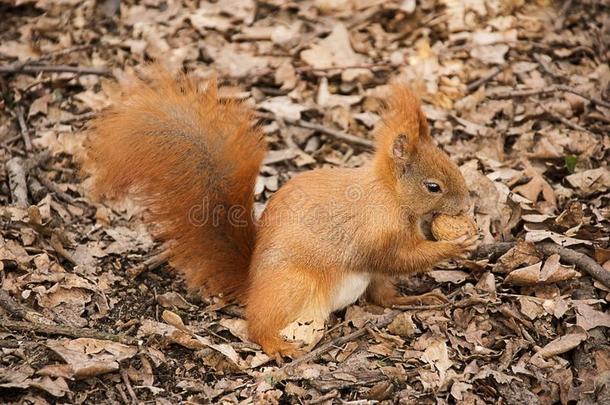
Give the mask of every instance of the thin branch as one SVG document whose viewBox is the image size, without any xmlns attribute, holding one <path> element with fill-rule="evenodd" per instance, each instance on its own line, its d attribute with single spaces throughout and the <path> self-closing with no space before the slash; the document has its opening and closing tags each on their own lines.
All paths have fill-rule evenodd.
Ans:
<svg viewBox="0 0 610 405">
<path fill-rule="evenodd" d="M 301 73 L 313 71 L 315 72 L 317 71 L 322 72 L 338 70 L 357 69 L 365 69 L 382 68 L 386 68 L 391 67 L 391 63 L 383 61 L 381 62 L 370 63 L 364 64 L 360 64 L 340 66 L 326 67 L 322 68 L 318 68 L 311 66 L 307 66 L 297 67 L 295 70 L 296 72 Z"/>
<path fill-rule="evenodd" d="M 566 85 L 555 85 L 538 89 L 528 89 L 508 91 L 507 92 L 491 93 L 487 97 L 501 99 L 520 97 L 525 97 L 537 95 L 553 93 L 557 91 L 563 91 L 572 93 L 588 100 L 600 106 L 610 108 L 610 102 L 594 97 L 588 95 L 580 91 L 574 89 Z"/>
<path fill-rule="evenodd" d="M 94 67 L 86 67 L 63 65 L 53 65 L 25 63 L 19 63 L 11 65 L 5 66 L 0 66 L 0 74 L 34 73 L 39 73 L 43 72 L 50 73 L 70 73 L 86 75 L 86 74 L 106 76 L 112 76 L 112 73 L 110 69 L 101 67 L 98 68 Z"/>
<path fill-rule="evenodd" d="M 551 68 L 548 64 L 542 57 L 540 54 L 536 53 L 533 56 L 534 58 L 542 68 L 545 73 L 546 73 L 555 79 L 563 80 L 565 78 L 551 70 Z"/>
<path fill-rule="evenodd" d="M 555 113 L 546 107 L 538 101 L 531 98 L 529 100 L 535 103 L 541 108 L 549 115 L 561 122 L 568 127 L 575 130 L 591 133 L 587 129 L 578 124 L 572 122 L 566 118 L 560 115 Z"/>
<path fill-rule="evenodd" d="M 580 270 L 585 272 L 608 288 L 610 288 L 610 271 L 606 270 L 593 259 L 591 257 L 568 248 L 562 247 L 554 243 L 547 242 L 537 245 L 537 248 L 546 255 L 558 254 L 564 262 L 575 265 Z"/>
<path fill-rule="evenodd" d="M 82 45 L 78 45 L 66 48 L 51 52 L 41 56 L 38 60 L 48 60 L 69 54 L 75 52 L 86 50 L 92 48 L 92 44 L 84 44 Z"/>
<path fill-rule="evenodd" d="M 131 279 L 134 279 L 144 272 L 146 271 L 153 270 L 169 262 L 170 255 L 169 250 L 170 249 L 166 248 L 160 253 L 150 257 L 143 262 L 136 266 L 127 270 L 126 272 Z"/>
<path fill-rule="evenodd" d="M 39 171 L 35 175 L 39 181 L 42 185 L 55 194 L 57 197 L 65 202 L 73 204 L 75 202 L 73 197 L 59 188 L 55 183 L 50 180 Z"/>
<path fill-rule="evenodd" d="M 334 348 L 341 346 L 347 343 L 367 334 L 368 330 L 364 327 L 363 327 L 345 336 L 340 336 L 326 343 L 306 354 L 296 359 L 289 363 L 284 364 L 280 369 L 273 373 L 274 380 L 281 380 L 286 378 L 294 368 L 301 364 L 316 360 L 323 355 Z M 393 310 L 373 324 L 378 328 L 382 328 L 390 324 L 402 311 Z"/>
<path fill-rule="evenodd" d="M 322 125 L 317 124 L 302 120 L 285 120 L 288 124 L 314 130 L 323 133 L 332 137 L 350 144 L 357 145 L 369 149 L 374 149 L 374 145 L 373 141 L 369 140 L 356 136 L 340 131 L 329 128 Z"/>
<path fill-rule="evenodd" d="M 90 338 L 113 341 L 130 345 L 134 345 L 138 343 L 137 339 L 131 336 L 121 335 L 99 331 L 88 328 L 71 327 L 62 325 L 49 325 L 33 322 L 15 321 L 0 317 L 0 328 L 4 328 L 11 331 L 32 332 L 48 335 L 58 335 L 67 336 L 75 338 Z"/>
<path fill-rule="evenodd" d="M 569 92 L 576 95 L 586 99 L 594 103 L 607 108 L 610 108 L 610 102 L 603 100 L 602 99 L 590 96 L 580 91 L 574 89 L 566 85 L 555 85 L 558 90 Z"/>
<path fill-rule="evenodd" d="M 503 71 L 504 67 L 498 66 L 486 75 L 483 76 L 467 85 L 466 89 L 467 93 L 471 93 L 477 90 L 481 86 L 494 78 Z"/>
<path fill-rule="evenodd" d="M 129 379 L 129 377 L 125 369 L 121 369 L 120 372 L 123 381 L 130 396 L 132 400 L 132 403 L 136 404 L 140 403 L 134 390 Z"/>
<path fill-rule="evenodd" d="M 21 137 L 23 138 L 26 152 L 30 152 L 32 149 L 32 144 L 31 140 L 25 119 L 23 110 L 21 106 L 16 106 L 16 112 L 20 130 Z"/>
<path fill-rule="evenodd" d="M 350 144 L 365 148 L 370 150 L 374 149 L 374 142 L 370 140 L 353 135 L 337 130 L 303 120 L 297 120 L 280 117 L 268 113 L 258 112 L 257 117 L 272 120 L 281 120 L 290 125 L 314 130 Z"/>
<path fill-rule="evenodd" d="M 98 114 L 94 112 L 88 112 L 77 115 L 75 115 L 71 117 L 59 120 L 60 125 L 61 124 L 71 124 L 75 122 L 82 121 L 86 121 L 94 117 Z"/>
<path fill-rule="evenodd" d="M 558 254 L 561 260 L 567 263 L 575 265 L 577 269 L 586 273 L 610 289 L 610 271 L 606 270 L 593 259 L 586 255 L 569 248 L 563 247 L 551 242 L 542 242 L 536 244 L 536 248 L 542 253 L 547 256 L 554 254 Z M 474 254 L 474 257 L 481 258 L 502 255 L 515 246 L 515 242 L 497 242 L 499 243 L 486 244 L 479 246 Z"/>
<path fill-rule="evenodd" d="M 12 315 L 20 319 L 24 319 L 28 321 L 33 322 L 52 325 L 56 323 L 41 314 L 23 305 L 11 297 L 7 290 L 0 289 L 0 306 Z"/>
</svg>

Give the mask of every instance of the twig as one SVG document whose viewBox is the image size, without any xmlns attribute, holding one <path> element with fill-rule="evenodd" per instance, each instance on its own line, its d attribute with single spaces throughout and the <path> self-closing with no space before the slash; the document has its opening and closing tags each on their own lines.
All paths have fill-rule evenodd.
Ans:
<svg viewBox="0 0 610 405">
<path fill-rule="evenodd" d="M 297 366 L 317 359 L 334 348 L 339 347 L 349 342 L 359 338 L 367 333 L 367 328 L 363 327 L 347 335 L 338 337 L 322 345 L 308 353 L 282 366 L 280 369 L 273 373 L 273 379 L 278 380 L 285 379 L 290 373 Z M 448 307 L 462 308 L 488 302 L 483 299 L 470 298 L 454 303 L 449 303 L 434 305 L 410 306 L 396 306 L 395 309 L 372 324 L 377 328 L 382 328 L 387 326 L 400 314 L 407 310 L 419 310 L 440 309 Z"/>
<path fill-rule="evenodd" d="M 488 258 L 493 259 L 498 257 L 508 252 L 511 248 L 515 246 L 515 242 L 498 242 L 492 243 L 479 245 L 472 257 L 479 258 Z"/>
<path fill-rule="evenodd" d="M 556 85 L 556 88 L 561 91 L 566 91 L 586 99 L 594 103 L 607 108 L 610 108 L 610 102 L 608 102 L 599 98 L 593 97 L 586 94 L 580 91 L 575 90 L 568 86 L 564 85 Z"/>
<path fill-rule="evenodd" d="M 436 309 L 451 308 L 464 308 L 476 305 L 483 304 L 491 304 L 487 299 L 478 297 L 473 297 L 465 299 L 455 302 L 449 302 L 442 304 L 431 305 L 413 306 L 402 306 L 398 305 L 393 308 L 399 309 L 403 311 L 412 310 L 419 311 Z"/>
<path fill-rule="evenodd" d="M 587 129 L 577 124 L 572 122 L 566 118 L 560 115 L 555 113 L 546 107 L 540 102 L 531 98 L 529 100 L 535 103 L 541 108 L 549 115 L 558 120 L 568 127 L 575 130 L 591 133 Z"/>
<path fill-rule="evenodd" d="M 467 88 L 467 93 L 471 93 L 475 91 L 481 86 L 494 78 L 500 73 L 502 72 L 504 68 L 500 66 L 498 66 L 486 75 L 483 76 L 467 85 L 466 90 Z"/>
<path fill-rule="evenodd" d="M 113 341 L 129 345 L 134 345 L 138 343 L 137 339 L 130 336 L 114 334 L 95 330 L 88 328 L 80 328 L 61 325 L 48 325 L 34 322 L 16 321 L 0 317 L 0 327 L 13 331 L 19 331 L 32 332 L 50 335 L 59 335 L 77 338 L 90 338 Z"/>
<path fill-rule="evenodd" d="M 283 117 L 278 117 L 272 114 L 260 112 L 256 114 L 260 118 L 275 120 L 281 120 L 287 124 L 300 127 L 314 130 L 326 134 L 350 144 L 356 145 L 368 149 L 374 149 L 374 144 L 372 141 L 353 135 L 317 124 L 302 120 L 296 120 Z"/>
<path fill-rule="evenodd" d="M 59 121 L 60 124 L 70 124 L 74 122 L 81 121 L 85 121 L 90 119 L 98 115 L 94 112 L 86 112 L 88 113 L 84 113 L 60 120 Z"/>
<path fill-rule="evenodd" d="M 56 253 L 74 266 L 79 265 L 74 259 L 70 253 L 65 249 L 60 239 L 59 230 L 55 229 L 51 233 L 50 243 Z"/>
<path fill-rule="evenodd" d="M 548 256 L 554 254 L 558 254 L 561 260 L 568 263 L 576 266 L 576 268 L 586 273 L 610 289 L 610 272 L 601 267 L 595 260 L 588 256 L 571 249 L 549 242 L 543 242 L 536 245 L 537 249 L 544 254 Z M 480 245 L 474 255 L 476 257 L 488 257 L 494 255 L 502 255 L 515 246 L 515 242 L 501 242 L 497 243 Z"/>
<path fill-rule="evenodd" d="M 0 289 L 0 306 L 12 315 L 20 319 L 24 319 L 31 322 L 34 322 L 43 324 L 54 325 L 55 323 L 51 320 L 35 311 L 32 310 L 26 307 L 12 298 L 7 290 Z"/>
<path fill-rule="evenodd" d="M 127 390 L 134 404 L 138 404 L 140 402 L 139 401 L 131 384 L 127 373 L 126 370 L 122 369 L 121 368 L 120 373 Z"/>
<path fill-rule="evenodd" d="M 572 88 L 566 85 L 556 85 L 538 89 L 528 89 L 508 91 L 507 92 L 493 93 L 487 94 L 491 98 L 504 99 L 508 98 L 523 97 L 552 93 L 556 91 L 563 91 L 572 93 L 588 100 L 598 105 L 608 108 L 610 108 L 610 102 L 608 102 L 599 98 L 593 97 Z"/>
<path fill-rule="evenodd" d="M 340 66 L 326 67 L 322 68 L 318 68 L 311 66 L 307 66 L 297 67 L 295 70 L 296 72 L 301 73 L 312 71 L 319 71 L 321 72 L 337 70 L 358 69 L 369 69 L 383 67 L 390 67 L 391 63 L 383 61 L 379 62 L 364 64 L 360 64 Z"/>
<path fill-rule="evenodd" d="M 6 139 L 1 143 L 0 142 L 0 146 L 7 146 L 11 143 L 16 141 L 23 137 L 20 134 Z"/>
<path fill-rule="evenodd" d="M 558 31 L 562 29 L 565 21 L 565 17 L 572 5 L 573 0 L 565 0 L 565 1 L 560 10 L 557 19 L 554 24 L 554 28 L 557 32 Z"/>
<path fill-rule="evenodd" d="M 305 363 L 315 360 L 334 348 L 338 347 L 367 334 L 367 329 L 363 327 L 347 335 L 338 337 L 328 342 L 306 354 L 282 366 L 280 369 L 273 373 L 274 379 L 278 380 L 283 379 L 290 374 L 293 369 L 299 365 Z M 396 316 L 404 311 L 394 310 L 389 313 L 373 324 L 378 328 L 382 328 L 390 324 Z"/>
<path fill-rule="evenodd" d="M 35 203 L 39 201 L 46 196 L 47 192 L 46 188 L 44 188 L 36 178 L 30 175 L 27 180 L 28 189 L 31 197 L 32 197 Z"/>
<path fill-rule="evenodd" d="M 302 120 L 285 120 L 287 123 L 304 128 L 311 129 L 331 136 L 335 138 L 351 144 L 357 145 L 369 149 L 374 149 L 374 144 L 372 141 L 356 136 L 340 131 L 336 130 L 317 124 L 309 122 Z"/>
<path fill-rule="evenodd" d="M 17 206 L 23 208 L 27 208 L 29 204 L 27 192 L 27 187 L 25 170 L 22 158 L 14 157 L 6 162 L 6 169 L 8 177 L 12 201 Z"/>
<path fill-rule="evenodd" d="M 28 152 L 32 150 L 32 144 L 31 140 L 25 119 L 23 110 L 21 106 L 16 106 L 16 112 L 20 130 L 20 134 L 24 141 L 25 149 Z"/>
<path fill-rule="evenodd" d="M 606 270 L 593 259 L 591 257 L 568 248 L 562 247 L 554 243 L 545 242 L 547 243 L 542 243 L 537 246 L 538 250 L 542 251 L 546 255 L 558 254 L 562 260 L 567 263 L 575 265 L 578 269 L 585 272 L 608 288 L 610 288 L 610 271 Z"/>
<path fill-rule="evenodd" d="M 577 130 L 589 132 L 585 128 L 577 124 L 573 123 L 564 117 L 560 115 L 555 113 L 546 107 L 540 102 L 532 98 L 529 98 L 530 101 L 535 103 L 541 108 L 549 115 L 563 123 L 570 128 Z"/>
<path fill-rule="evenodd" d="M 127 270 L 126 272 L 131 279 L 134 279 L 138 276 L 145 271 L 153 270 L 167 263 L 170 256 L 169 249 L 165 249 L 160 253 L 150 257 L 143 262 L 136 266 Z"/>
<path fill-rule="evenodd" d="M 86 74 L 106 76 L 112 76 L 111 70 L 106 68 L 86 67 L 63 65 L 53 65 L 24 63 L 18 63 L 7 66 L 0 66 L 0 74 L 31 73 L 39 73 L 43 72 L 52 73 L 63 73 Z"/>
<path fill-rule="evenodd" d="M 41 56 L 39 59 L 39 61 L 43 60 L 47 60 L 61 56 L 80 51 L 85 50 L 92 48 L 92 44 L 86 44 L 82 45 L 78 45 L 66 48 L 51 52 Z"/>
<path fill-rule="evenodd" d="M 556 79 L 560 79 L 561 80 L 565 79 L 564 77 L 552 71 L 550 67 L 540 54 L 536 53 L 533 56 L 534 58 L 542 68 L 544 71 L 546 73 L 552 77 Z"/>
<path fill-rule="evenodd" d="M 324 395 L 322 395 L 317 398 L 307 401 L 308 404 L 313 405 L 319 404 L 322 403 L 332 403 L 332 400 L 340 396 L 340 394 L 338 390 L 337 389 L 333 389 L 333 390 Z"/>
<path fill-rule="evenodd" d="M 51 181 L 39 172 L 37 172 L 35 176 L 44 187 L 51 191 L 59 198 L 65 202 L 70 203 L 74 203 L 74 198 L 60 189 L 55 183 Z"/>
<path fill-rule="evenodd" d="M 402 310 L 400 311 L 421 310 L 427 310 L 442 309 L 450 306 L 452 304 L 447 302 L 448 303 L 429 305 L 396 305 L 392 307 L 394 308 Z"/>
<path fill-rule="evenodd" d="M 129 405 L 130 403 L 130 402 L 125 393 L 123 389 L 120 385 L 117 385 L 115 386 L 121 397 L 123 401 L 126 405 Z"/>
</svg>

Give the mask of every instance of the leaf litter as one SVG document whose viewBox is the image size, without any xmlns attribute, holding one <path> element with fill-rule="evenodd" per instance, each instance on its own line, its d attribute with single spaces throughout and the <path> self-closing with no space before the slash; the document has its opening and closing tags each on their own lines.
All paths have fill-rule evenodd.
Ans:
<svg viewBox="0 0 610 405">
<path fill-rule="evenodd" d="M 3 402 L 46 403 L 54 402 L 259 403 L 340 403 L 350 401 L 377 401 L 387 403 L 602 403 L 610 397 L 610 350 L 608 343 L 610 284 L 560 254 L 546 254 L 539 245 L 552 242 L 592 257 L 601 268 L 610 271 L 610 160 L 609 43 L 610 9 L 602 1 L 435 1 L 313 0 L 286 2 L 277 0 L 97 2 L 9 0 L 0 5 L 4 17 L 0 27 L 0 73 L 0 303 L 0 396 Z M 473 212 L 485 245 L 493 248 L 469 261 L 443 265 L 429 273 L 402 280 L 401 288 L 412 295 L 434 290 L 448 298 L 448 303 L 388 310 L 361 301 L 334 315 L 326 326 L 302 321 L 285 331 L 288 337 L 325 350 L 313 357 L 279 366 L 248 340 L 242 309 L 187 292 L 140 221 L 141 212 L 130 203 L 102 205 L 89 201 L 76 164 L 82 154 L 85 122 L 104 108 L 124 74 L 138 71 L 149 59 L 161 59 L 174 71 L 186 68 L 202 79 L 216 76 L 231 92 L 257 108 L 270 148 L 255 189 L 259 212 L 273 192 L 297 173 L 315 167 L 357 167 L 371 158 L 370 142 L 390 81 L 405 80 L 420 94 L 435 139 L 460 165 L 474 201 Z M 15 203 L 7 161 L 22 158 L 28 196 L 25 208 Z M 66 67 L 92 68 L 93 74 L 78 74 Z"/>
</svg>

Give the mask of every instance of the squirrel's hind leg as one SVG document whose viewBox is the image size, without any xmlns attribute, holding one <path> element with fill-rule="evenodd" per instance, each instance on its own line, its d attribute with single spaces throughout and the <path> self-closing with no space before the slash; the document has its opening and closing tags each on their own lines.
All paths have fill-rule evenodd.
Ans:
<svg viewBox="0 0 610 405">
<path fill-rule="evenodd" d="M 322 314 L 326 305 L 325 292 L 320 290 L 318 280 L 306 270 L 293 268 L 288 265 L 269 268 L 255 269 L 252 277 L 246 305 L 246 317 L 248 324 L 248 331 L 250 339 L 259 344 L 268 355 L 281 361 L 281 357 L 297 358 L 306 352 L 296 343 L 286 341 L 281 335 L 281 331 L 291 323 L 308 314 Z"/>
<path fill-rule="evenodd" d="M 400 294 L 397 289 L 392 278 L 384 276 L 373 276 L 366 293 L 367 298 L 371 303 L 385 307 L 390 307 L 400 305 L 429 305 L 442 304 L 447 302 L 447 298 L 442 294 L 433 291 L 425 294 L 408 296 Z"/>
</svg>

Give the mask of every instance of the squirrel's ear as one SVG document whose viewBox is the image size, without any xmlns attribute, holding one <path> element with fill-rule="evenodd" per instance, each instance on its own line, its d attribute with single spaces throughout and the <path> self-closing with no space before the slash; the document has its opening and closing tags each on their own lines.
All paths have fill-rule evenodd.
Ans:
<svg viewBox="0 0 610 405">
<path fill-rule="evenodd" d="M 413 150 L 413 143 L 409 139 L 408 135 L 401 133 L 396 136 L 393 142 L 392 147 L 392 153 L 393 157 L 399 160 L 407 160 L 409 156 Z"/>
</svg>

